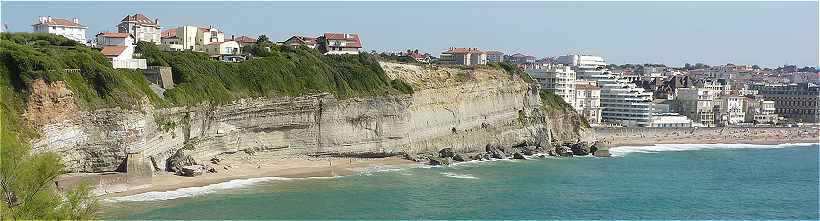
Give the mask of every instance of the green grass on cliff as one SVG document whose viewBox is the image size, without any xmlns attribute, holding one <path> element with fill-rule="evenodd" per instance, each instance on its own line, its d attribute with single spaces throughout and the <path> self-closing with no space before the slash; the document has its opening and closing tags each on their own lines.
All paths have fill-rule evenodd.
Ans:
<svg viewBox="0 0 820 221">
<path fill-rule="evenodd" d="M 569 114 L 578 115 L 572 106 L 564 101 L 560 96 L 552 92 L 545 90 L 539 91 L 539 95 L 541 99 L 544 110 L 549 113 L 564 113 Z M 578 123 L 581 127 L 586 128 L 590 127 L 588 122 L 586 118 L 582 116 L 578 116 Z"/>
<path fill-rule="evenodd" d="M 26 127 L 21 117 L 24 112 L 31 92 L 29 86 L 31 82 L 37 79 L 43 79 L 48 84 L 62 80 L 74 94 L 75 102 L 82 108 L 93 108 L 114 107 L 133 108 L 141 98 L 146 97 L 155 104 L 160 105 L 164 103 L 160 98 L 149 89 L 148 84 L 139 71 L 112 69 L 109 61 L 98 50 L 84 46 L 60 36 L 42 33 L 1 33 L 0 38 L 0 95 L 2 95 L 2 120 L 3 144 L 9 144 L 11 137 L 17 137 L 22 140 L 27 140 L 35 135 L 32 129 Z M 79 72 L 71 71 L 66 69 L 80 70 Z"/>
<path fill-rule="evenodd" d="M 282 95 L 296 96 L 309 93 L 328 92 L 342 98 L 361 96 L 373 96 L 412 93 L 412 89 L 404 82 L 388 79 L 375 58 L 365 53 L 357 55 L 333 56 L 322 55 L 316 50 L 300 47 L 289 47 L 269 45 L 270 52 L 261 57 L 238 63 L 230 63 L 215 61 L 200 53 L 188 52 L 170 52 L 162 51 L 152 44 L 140 43 L 136 50 L 153 65 L 171 66 L 174 74 L 174 81 L 178 84 L 175 88 L 165 92 L 165 98 L 173 104 L 192 105 L 205 101 L 221 103 L 239 98 Z"/>
</svg>

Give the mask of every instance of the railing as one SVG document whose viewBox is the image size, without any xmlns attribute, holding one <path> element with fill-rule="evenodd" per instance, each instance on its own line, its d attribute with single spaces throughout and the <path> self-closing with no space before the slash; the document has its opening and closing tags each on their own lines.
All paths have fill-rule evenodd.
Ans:
<svg viewBox="0 0 820 221">
<path fill-rule="evenodd" d="M 147 63 L 145 59 L 114 59 L 116 60 L 112 60 L 112 64 L 113 68 L 118 69 L 122 68 L 123 69 L 147 69 Z"/>
</svg>

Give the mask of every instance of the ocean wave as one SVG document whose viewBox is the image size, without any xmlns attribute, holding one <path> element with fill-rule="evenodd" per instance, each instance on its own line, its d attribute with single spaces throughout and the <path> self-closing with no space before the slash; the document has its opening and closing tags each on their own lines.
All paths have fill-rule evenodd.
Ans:
<svg viewBox="0 0 820 221">
<path fill-rule="evenodd" d="M 447 177 L 463 179 L 480 179 L 470 174 L 459 174 L 447 172 L 442 172 L 444 173 L 439 173 Z"/>
<path fill-rule="evenodd" d="M 263 182 L 292 180 L 305 179 L 330 179 L 335 177 L 317 177 L 297 178 L 275 177 L 258 177 L 260 178 L 239 179 L 198 187 L 188 187 L 167 191 L 163 191 L 147 192 L 133 195 L 118 197 L 113 197 L 105 198 L 104 201 L 111 202 L 132 202 L 155 201 L 168 200 L 180 198 L 191 197 L 211 193 L 216 191 L 239 188 L 250 186 Z"/>
<path fill-rule="evenodd" d="M 791 147 L 803 147 L 807 146 L 818 145 L 818 143 L 788 143 L 786 144 L 767 145 L 759 144 L 657 144 L 650 146 L 623 146 L 611 148 L 609 150 L 610 154 L 615 157 L 621 157 L 631 153 L 652 153 L 672 151 L 686 151 L 695 150 L 718 149 L 775 149 Z"/>
</svg>

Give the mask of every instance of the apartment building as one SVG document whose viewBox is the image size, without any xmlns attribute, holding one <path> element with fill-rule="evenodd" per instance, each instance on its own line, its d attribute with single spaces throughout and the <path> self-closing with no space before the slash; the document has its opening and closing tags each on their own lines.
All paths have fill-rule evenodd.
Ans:
<svg viewBox="0 0 820 221">
<path fill-rule="evenodd" d="M 749 96 L 745 98 L 744 104 L 745 116 L 745 120 L 747 123 L 764 124 L 778 124 L 781 118 L 777 115 L 774 101 L 766 100 L 760 97 Z"/>
<path fill-rule="evenodd" d="M 543 89 L 550 91 L 561 97 L 563 100 L 577 110 L 576 102 L 576 97 L 575 82 L 576 78 L 575 73 L 570 67 L 562 65 L 543 65 L 541 66 L 535 66 L 525 70 L 531 77 L 539 82 Z"/>
<path fill-rule="evenodd" d="M 817 123 L 820 116 L 820 91 L 817 84 L 809 83 L 799 83 L 797 84 L 754 84 L 750 86 L 750 89 L 758 91 L 758 95 L 764 99 L 769 100 L 774 102 L 774 107 L 777 114 L 787 119 L 799 122 L 806 122 Z"/>
<path fill-rule="evenodd" d="M 576 111 L 580 114 L 585 117 L 590 125 L 596 125 L 601 124 L 602 120 L 601 94 L 601 90 L 594 81 L 590 81 L 576 80 L 575 88 L 576 90 L 575 102 Z"/>
<path fill-rule="evenodd" d="M 487 61 L 490 62 L 504 62 L 504 53 L 503 53 L 499 51 L 488 51 L 487 54 Z"/>
<path fill-rule="evenodd" d="M 715 104 L 717 111 L 715 111 L 715 125 L 720 126 L 728 126 L 735 125 L 745 122 L 745 112 L 744 105 L 745 97 L 740 96 L 731 94 L 730 95 L 724 94 L 725 95 L 718 96 L 715 100 Z"/>
<path fill-rule="evenodd" d="M 161 44 L 161 28 L 158 19 L 153 20 L 146 16 L 141 13 L 139 13 L 132 15 L 128 15 L 122 19 L 120 24 L 117 27 L 119 33 L 126 33 L 130 34 L 134 36 L 135 42 L 145 41 L 157 44 Z"/>
</svg>

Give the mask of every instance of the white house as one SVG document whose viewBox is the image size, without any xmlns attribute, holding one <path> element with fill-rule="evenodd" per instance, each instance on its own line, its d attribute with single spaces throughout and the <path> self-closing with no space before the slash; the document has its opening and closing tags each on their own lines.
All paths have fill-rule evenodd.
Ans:
<svg viewBox="0 0 820 221">
<path fill-rule="evenodd" d="M 102 48 L 101 53 L 111 60 L 113 68 L 117 69 L 121 68 L 130 69 L 147 69 L 147 64 L 145 59 L 133 59 L 133 55 L 135 46 L 131 45 L 124 46 L 122 45 L 114 45 L 112 46 L 106 46 Z"/>
<path fill-rule="evenodd" d="M 181 26 L 176 28 L 163 30 L 161 33 L 161 44 L 164 49 L 174 51 L 180 51 L 184 50 L 191 51 L 205 51 L 206 46 L 215 42 L 225 42 L 224 32 L 223 32 L 216 28 L 212 27 L 205 28 L 193 26 Z"/>
<path fill-rule="evenodd" d="M 33 27 L 33 32 L 50 33 L 63 36 L 67 38 L 81 43 L 86 45 L 86 33 L 87 27 L 80 24 L 78 19 L 74 18 L 71 20 L 57 18 L 53 18 L 49 16 L 40 16 L 38 19 L 38 23 L 32 25 Z"/>
<path fill-rule="evenodd" d="M 96 47 L 101 48 L 108 46 L 129 46 L 134 45 L 134 39 L 131 35 L 127 33 L 105 32 L 101 32 L 96 35 Z"/>
<path fill-rule="evenodd" d="M 145 41 L 157 44 L 161 44 L 161 28 L 158 19 L 152 20 L 146 16 L 140 13 L 132 15 L 128 15 L 122 19 L 120 24 L 118 26 L 118 33 L 128 33 L 134 36 L 135 42 Z"/>
<path fill-rule="evenodd" d="M 209 56 L 213 58 L 217 58 L 220 60 L 225 60 L 225 56 L 240 55 L 240 47 L 238 42 L 234 41 L 228 41 L 226 42 L 214 42 L 209 44 L 204 47 L 205 51 Z"/>
</svg>

